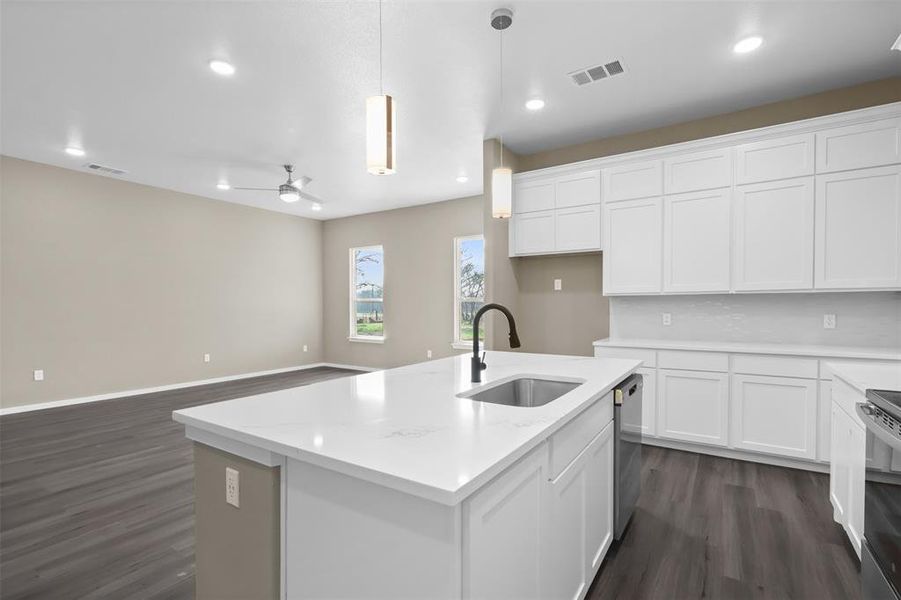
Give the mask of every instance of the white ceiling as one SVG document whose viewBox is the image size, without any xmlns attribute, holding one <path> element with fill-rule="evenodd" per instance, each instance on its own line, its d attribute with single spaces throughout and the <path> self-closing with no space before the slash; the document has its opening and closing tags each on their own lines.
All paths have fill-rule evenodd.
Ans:
<svg viewBox="0 0 901 600">
<path fill-rule="evenodd" d="M 378 92 L 377 3 L 369 2 L 20 2 L 2 1 L 0 149 L 4 154 L 75 169 L 90 161 L 128 170 L 126 180 L 317 218 L 331 218 L 482 193 L 481 140 L 502 133 L 511 150 L 527 153 L 729 111 L 901 73 L 901 53 L 888 50 L 901 31 L 901 2 L 744 2 L 386 1 L 384 5 L 384 90 L 397 98 L 398 174 L 375 178 L 365 171 L 364 98 Z M 329 201 L 322 213 L 311 213 L 309 203 L 285 204 L 272 193 L 216 190 L 217 180 L 248 186 L 275 186 L 285 178 L 279 164 L 293 161 L 300 173 L 315 179 L 307 190 Z M 488 26 L 488 14 L 499 4 L 514 8 L 516 22 L 505 34 L 504 108 L 498 109 L 498 34 Z M 565 73 L 614 59 L 622 60 L 626 74 L 576 88 Z M 765 37 L 762 49 L 747 55 L 732 54 L 733 42 L 752 33 Z M 226 58 L 238 68 L 233 78 L 216 77 L 206 66 L 210 58 Z M 522 103 L 534 95 L 546 99 L 547 107 L 539 113 L 527 112 Z M 80 160 L 61 151 L 68 144 L 82 145 L 89 154 Z M 454 181 L 459 174 L 470 175 L 465 185 Z"/>
</svg>

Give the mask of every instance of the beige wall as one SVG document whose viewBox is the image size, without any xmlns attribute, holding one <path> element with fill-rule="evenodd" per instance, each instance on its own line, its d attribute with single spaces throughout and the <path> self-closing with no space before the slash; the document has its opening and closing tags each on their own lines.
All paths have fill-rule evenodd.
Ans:
<svg viewBox="0 0 901 600">
<path fill-rule="evenodd" d="M 375 367 L 390 367 L 426 360 L 426 351 L 431 348 L 434 358 L 452 355 L 453 325 L 453 307 L 454 237 L 482 233 L 482 200 L 480 196 L 326 221 L 323 228 L 324 316 L 325 357 L 328 362 Z M 385 341 L 381 344 L 348 341 L 350 301 L 349 248 L 382 244 L 385 255 Z"/>
<path fill-rule="evenodd" d="M 10 158 L 0 158 L 0 296 L 2 328 L 0 405 L 7 407 L 287 367 L 321 360 L 321 222 Z M 33 382 L 33 369 L 45 369 L 45 382 Z M 203 353 L 211 353 L 212 362 L 203 363 Z"/>
<path fill-rule="evenodd" d="M 507 222 L 490 219 L 490 171 L 496 163 L 499 146 L 496 140 L 486 140 L 483 148 L 484 184 L 486 201 L 485 228 L 488 271 L 488 298 L 507 304 L 516 316 L 524 351 L 590 355 L 592 351 L 591 341 L 609 336 L 609 304 L 601 289 L 601 255 L 569 255 L 507 259 Z M 665 145 L 867 107 L 901 100 L 901 78 L 891 78 L 795 99 L 791 99 L 750 109 L 642 132 L 598 140 L 530 155 L 515 155 L 505 150 L 506 162 L 519 172 Z M 506 342 L 504 326 L 499 324 L 495 331 L 495 348 L 504 349 Z M 554 278 L 563 279 L 563 291 L 552 292 Z"/>
<path fill-rule="evenodd" d="M 267 467 L 240 457 L 200 444 L 194 444 L 195 490 L 195 534 L 196 578 L 195 595 L 198 600 L 276 600 L 280 595 L 280 475 L 278 467 Z M 239 508 L 225 502 L 225 471 L 226 467 L 238 470 L 240 495 Z"/>
</svg>

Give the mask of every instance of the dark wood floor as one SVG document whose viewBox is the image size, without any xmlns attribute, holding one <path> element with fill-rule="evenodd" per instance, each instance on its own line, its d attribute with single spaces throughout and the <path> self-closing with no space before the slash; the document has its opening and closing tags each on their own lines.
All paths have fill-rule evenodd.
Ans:
<svg viewBox="0 0 901 600">
<path fill-rule="evenodd" d="M 0 417 L 0 596 L 3 600 L 96 598 L 125 599 L 158 598 L 188 600 L 194 596 L 193 479 L 192 445 L 184 436 L 183 426 L 171 420 L 172 410 L 312 383 L 354 373 L 342 369 L 318 368 L 112 400 Z"/>
<path fill-rule="evenodd" d="M 638 507 L 621 545 L 613 547 L 588 594 L 589 600 L 614 599 L 736 599 L 855 600 L 861 598 L 859 570 L 853 550 L 833 518 L 828 496 L 828 475 L 644 446 L 642 492 Z"/>
<path fill-rule="evenodd" d="M 0 595 L 5 600 L 32 598 L 189 599 L 193 597 L 193 472 L 191 446 L 184 437 L 182 427 L 171 420 L 171 410 L 343 376 L 352 372 L 322 368 L 11 416 L 0 417 Z M 825 475 L 645 446 L 641 501 L 623 543 L 613 548 L 587 596 L 591 599 L 766 598 L 855 600 L 860 597 L 858 569 L 852 551 L 832 517 Z"/>
</svg>

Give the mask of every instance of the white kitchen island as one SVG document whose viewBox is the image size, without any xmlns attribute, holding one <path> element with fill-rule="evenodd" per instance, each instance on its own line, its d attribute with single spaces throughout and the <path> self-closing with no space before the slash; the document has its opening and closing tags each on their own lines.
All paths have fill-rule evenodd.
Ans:
<svg viewBox="0 0 901 600">
<path fill-rule="evenodd" d="M 481 384 L 470 383 L 470 356 L 464 355 L 177 411 L 173 418 L 186 426 L 187 436 L 199 443 L 281 470 L 281 594 L 283 598 L 582 598 L 613 539 L 613 387 L 641 366 L 639 360 L 489 352 Z M 498 385 L 521 376 L 581 384 L 542 407 L 517 407 L 474 401 L 461 395 Z"/>
</svg>

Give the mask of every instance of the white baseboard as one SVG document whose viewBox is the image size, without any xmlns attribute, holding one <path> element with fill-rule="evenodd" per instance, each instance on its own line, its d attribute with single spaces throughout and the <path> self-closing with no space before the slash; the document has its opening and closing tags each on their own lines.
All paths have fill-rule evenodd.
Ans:
<svg viewBox="0 0 901 600">
<path fill-rule="evenodd" d="M 160 386 L 128 390 L 103 394 L 24 405 L 0 408 L 0 416 L 86 403 L 122 398 L 138 395 L 184 388 L 276 374 L 299 370 L 305 370 L 320 367 L 327 367 L 367 371 L 373 371 L 378 370 L 368 367 L 321 362 L 256 372 L 179 383 Z"/>
<path fill-rule="evenodd" d="M 830 466 L 828 462 L 817 462 L 798 459 L 760 454 L 754 452 L 709 446 L 701 444 L 656 438 L 642 437 L 642 443 L 644 444 L 720 457 L 753 462 L 770 465 L 819 472 L 828 474 Z"/>
</svg>

